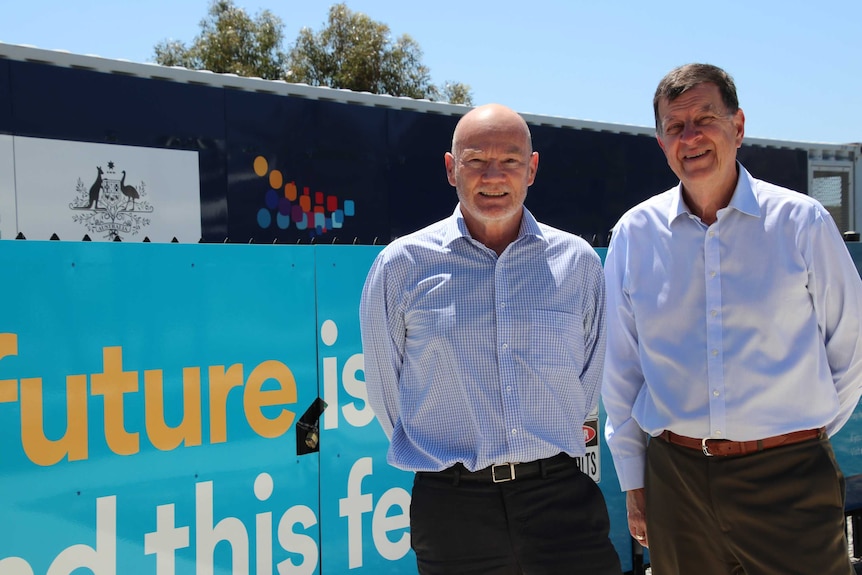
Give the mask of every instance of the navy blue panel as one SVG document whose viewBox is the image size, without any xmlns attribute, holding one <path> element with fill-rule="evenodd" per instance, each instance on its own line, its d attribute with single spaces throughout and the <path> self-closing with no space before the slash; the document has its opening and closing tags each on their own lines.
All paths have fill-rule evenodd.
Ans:
<svg viewBox="0 0 862 575">
<path fill-rule="evenodd" d="M 6 60 L 0 60 L 0 133 L 12 134 L 11 108 L 12 104 L 10 76 L 10 61 Z"/>
<path fill-rule="evenodd" d="M 12 131 L 18 135 L 92 142 L 190 150 L 199 151 L 201 179 L 201 212 L 205 241 L 213 241 L 224 236 L 226 225 L 224 137 L 223 89 L 74 69 L 27 62 L 10 62 L 9 74 L 12 87 Z"/>
<path fill-rule="evenodd" d="M 388 159 L 386 152 L 386 111 L 378 108 L 246 92 L 228 92 L 226 98 L 229 185 L 228 189 L 229 225 L 228 236 L 230 241 L 264 243 L 373 243 L 374 238 L 387 234 Z M 332 218 L 331 201 L 342 211 L 352 202 L 354 212 L 342 215 L 339 227 L 330 220 L 322 227 L 311 221 L 298 224 L 290 214 L 301 202 L 289 199 L 285 186 L 294 185 L 300 198 L 306 193 L 312 206 L 319 206 L 318 197 L 323 199 L 324 218 Z M 266 160 L 265 173 L 257 174 L 253 164 L 258 156 Z M 270 181 L 272 171 L 280 172 L 280 181 Z M 280 184 L 276 191 L 270 184 Z"/>
<path fill-rule="evenodd" d="M 738 159 L 754 177 L 803 193 L 809 193 L 808 186 L 808 173 L 807 152 L 803 150 L 777 149 L 743 145 L 738 152 Z"/>
<path fill-rule="evenodd" d="M 387 243 L 396 237 L 404 235 L 450 215 L 458 201 L 455 189 L 448 183 L 443 155 L 451 148 L 452 136 L 458 117 L 390 109 L 388 113 L 389 154 L 391 159 L 391 194 L 389 200 L 390 222 L 390 237 L 381 239 Z"/>
<path fill-rule="evenodd" d="M 675 184 L 677 180 L 669 169 L 655 138 L 651 137 L 540 126 L 531 128 L 534 149 L 539 152 L 539 167 L 536 179 L 528 194 L 526 205 L 540 221 L 582 236 L 596 246 L 605 246 L 610 230 L 619 217 L 629 208 L 642 200 Z"/>
</svg>

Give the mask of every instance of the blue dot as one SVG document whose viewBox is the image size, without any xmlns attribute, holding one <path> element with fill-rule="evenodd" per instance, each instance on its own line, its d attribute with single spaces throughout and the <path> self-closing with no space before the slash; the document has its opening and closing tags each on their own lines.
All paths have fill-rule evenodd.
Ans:
<svg viewBox="0 0 862 575">
<path fill-rule="evenodd" d="M 271 213 L 265 208 L 261 208 L 258 212 L 257 216 L 258 224 L 262 229 L 266 229 L 271 225 L 272 221 Z"/>
<path fill-rule="evenodd" d="M 343 209 L 346 216 L 351 216 L 355 215 L 355 208 L 353 200 L 345 200 Z"/>
<path fill-rule="evenodd" d="M 278 227 L 283 230 L 289 228 L 291 222 L 291 218 L 289 214 L 285 215 L 279 212 L 276 216 L 276 222 Z"/>
<path fill-rule="evenodd" d="M 276 190 L 271 189 L 266 192 L 265 198 L 265 202 L 266 206 L 270 209 L 274 209 L 278 206 L 279 202 L 279 198 L 278 194 Z"/>
<path fill-rule="evenodd" d="M 331 216 L 331 222 L 332 228 L 341 228 L 343 224 L 344 220 L 344 215 L 343 211 L 339 209 L 334 211 Z"/>
</svg>

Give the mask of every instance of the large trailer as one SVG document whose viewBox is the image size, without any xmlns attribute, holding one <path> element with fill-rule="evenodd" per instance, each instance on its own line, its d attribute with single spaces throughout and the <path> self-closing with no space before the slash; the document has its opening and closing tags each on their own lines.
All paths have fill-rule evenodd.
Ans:
<svg viewBox="0 0 862 575">
<path fill-rule="evenodd" d="M 88 569 L 96 575 L 147 575 L 413 573 L 408 516 L 412 476 L 386 465 L 387 441 L 366 402 L 357 308 L 362 281 L 381 244 L 451 213 L 456 200 L 442 165 L 454 126 L 465 107 L 141 64 L 0 44 L 0 575 L 64 575 Z M 603 256 L 610 227 L 627 207 L 675 182 L 649 128 L 526 115 L 541 159 L 539 174 L 526 203 L 539 219 L 588 238 Z M 860 145 L 747 140 L 739 155 L 753 174 L 818 197 L 831 211 L 843 232 L 857 228 Z M 626 525 L 624 499 L 600 432 L 602 411 L 585 432 L 590 441 L 581 468 L 599 483 L 610 509 L 612 537 L 626 570 L 639 570 Z M 862 408 L 833 442 L 840 465 L 847 475 L 862 474 Z M 848 246 L 860 266 L 862 243 Z"/>
<path fill-rule="evenodd" d="M 451 213 L 456 198 L 445 177 L 442 155 L 449 148 L 453 127 L 467 107 L 129 62 L 0 43 L 0 237 L 75 240 L 82 238 L 195 242 L 382 244 Z M 580 235 L 599 247 L 606 245 L 610 228 L 625 208 L 676 183 L 649 128 L 526 114 L 542 162 L 526 204 L 540 220 Z M 738 156 L 753 175 L 814 196 L 829 208 L 842 231 L 855 229 L 862 218 L 860 144 L 823 144 L 746 138 Z"/>
</svg>

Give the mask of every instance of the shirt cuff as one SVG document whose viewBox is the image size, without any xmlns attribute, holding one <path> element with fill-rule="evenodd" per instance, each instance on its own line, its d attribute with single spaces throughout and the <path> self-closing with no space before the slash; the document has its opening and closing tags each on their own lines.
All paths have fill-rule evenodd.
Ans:
<svg viewBox="0 0 862 575">
<path fill-rule="evenodd" d="M 643 488 L 645 481 L 645 456 L 641 456 L 623 459 L 616 464 L 616 470 L 620 485 L 622 491 L 629 491 L 635 489 Z"/>
</svg>

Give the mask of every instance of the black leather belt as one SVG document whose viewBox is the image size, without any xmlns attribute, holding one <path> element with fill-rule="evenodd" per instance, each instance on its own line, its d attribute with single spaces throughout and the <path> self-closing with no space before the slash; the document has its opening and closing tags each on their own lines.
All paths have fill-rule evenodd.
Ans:
<svg viewBox="0 0 862 575">
<path fill-rule="evenodd" d="M 549 474 L 577 464 L 575 459 L 564 453 L 552 457 L 525 463 L 506 463 L 493 465 L 477 471 L 469 471 L 460 462 L 446 469 L 435 472 L 417 472 L 417 476 L 426 479 L 446 480 L 455 484 L 462 482 L 499 483 L 546 476 Z"/>
</svg>

